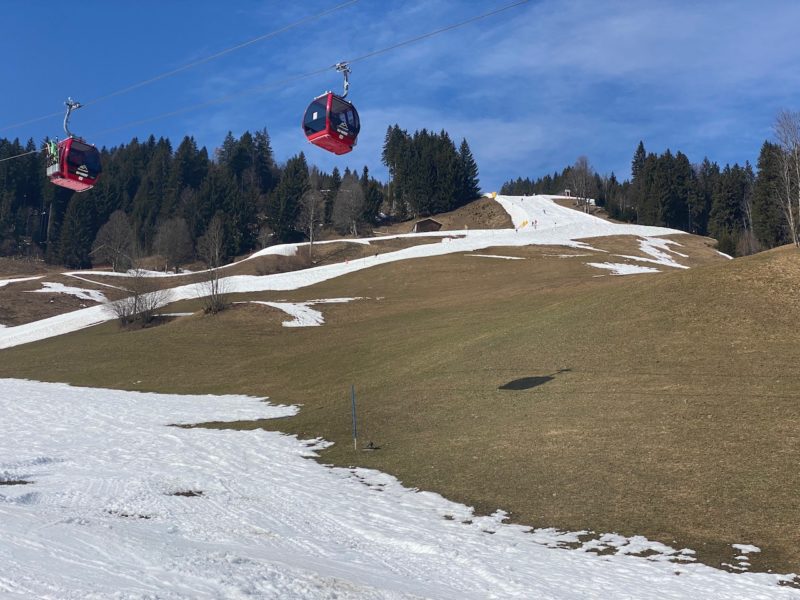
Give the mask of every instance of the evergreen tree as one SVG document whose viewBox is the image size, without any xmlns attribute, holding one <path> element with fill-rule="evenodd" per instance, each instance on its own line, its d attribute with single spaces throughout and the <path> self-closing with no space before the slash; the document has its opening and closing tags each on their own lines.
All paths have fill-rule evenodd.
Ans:
<svg viewBox="0 0 800 600">
<path fill-rule="evenodd" d="M 135 197 L 133 214 L 134 228 L 139 246 L 145 252 L 149 251 L 156 229 L 157 222 L 161 213 L 161 205 L 165 198 L 174 194 L 169 185 L 172 155 L 170 143 L 162 137 L 157 143 L 152 136 L 148 142 L 149 158 L 144 177 Z"/>
<path fill-rule="evenodd" d="M 780 184 L 780 163 L 779 158 L 781 150 L 779 146 L 765 141 L 760 152 L 757 165 L 757 176 L 754 184 L 753 203 L 753 229 L 755 237 L 763 248 L 771 248 L 788 243 L 792 240 L 786 228 L 786 224 L 777 194 L 777 188 Z"/>
<path fill-rule="evenodd" d="M 634 191 L 634 205 L 636 212 L 636 222 L 645 225 L 655 225 L 659 222 L 660 212 L 660 196 L 667 181 L 667 173 L 660 167 L 657 155 L 650 153 L 645 159 L 637 178 L 632 180 L 631 184 Z"/>
<path fill-rule="evenodd" d="M 670 177 L 670 191 L 667 203 L 663 207 L 663 221 L 666 226 L 682 230 L 688 230 L 690 223 L 689 196 L 693 185 L 694 172 L 688 157 L 681 152 L 677 152 L 671 162 Z"/>
<path fill-rule="evenodd" d="M 331 175 L 322 191 L 324 200 L 324 223 L 328 224 L 332 223 L 332 217 L 334 201 L 342 182 L 342 179 L 338 167 L 334 167 Z"/>
<path fill-rule="evenodd" d="M 81 194 L 75 194 L 68 205 L 60 237 L 60 250 L 62 263 L 68 268 L 87 268 L 91 266 L 91 259 L 90 255 L 95 234 L 95 220 L 93 203 L 89 197 Z"/>
<path fill-rule="evenodd" d="M 301 198 L 309 190 L 308 167 L 303 152 L 291 158 L 287 162 L 278 185 L 270 196 L 267 207 L 267 219 L 278 241 L 289 241 L 294 233 L 294 226 L 297 220 Z"/>
<path fill-rule="evenodd" d="M 746 222 L 744 208 L 745 196 L 748 192 L 748 177 L 745 170 L 737 165 L 732 166 L 726 165 L 722 172 L 712 195 L 712 204 L 709 219 L 709 233 L 719 241 L 719 251 L 736 256 L 740 234 L 746 229 Z"/>
<path fill-rule="evenodd" d="M 646 181 L 645 169 L 646 165 L 647 157 L 643 141 L 640 141 L 632 159 L 631 166 L 631 170 L 630 201 L 633 212 L 636 214 L 637 222 L 644 222 L 639 220 L 641 208 L 645 205 Z M 645 214 L 649 216 L 648 207 L 645 207 Z"/>
<path fill-rule="evenodd" d="M 720 176 L 719 166 L 705 158 L 701 164 L 695 168 L 695 174 L 688 198 L 689 215 L 690 221 L 688 231 L 705 236 L 708 232 L 708 222 L 711 209 L 714 189 L 716 189 Z"/>
<path fill-rule="evenodd" d="M 274 160 L 274 156 L 269 137 L 266 128 L 254 133 L 254 160 L 253 167 L 260 194 L 265 195 L 273 190 L 279 178 L 279 173 Z"/>
<path fill-rule="evenodd" d="M 368 167 L 364 165 L 360 182 L 359 181 L 364 199 L 361 220 L 366 223 L 373 224 L 377 222 L 378 214 L 384 201 L 384 195 L 382 191 L 380 183 L 374 179 L 369 177 Z"/>
<path fill-rule="evenodd" d="M 472 154 L 466 139 L 463 138 L 460 146 L 458 155 L 459 165 L 459 175 L 457 201 L 456 205 L 461 206 L 480 196 L 480 190 L 478 174 L 478 166 Z"/>
<path fill-rule="evenodd" d="M 215 150 L 215 158 L 217 163 L 222 166 L 228 167 L 234 152 L 237 142 L 231 131 L 228 132 L 221 146 Z"/>
<path fill-rule="evenodd" d="M 640 141 L 634 154 L 631 165 L 632 182 L 636 180 L 642 173 L 647 155 L 643 142 L 644 141 Z"/>
</svg>

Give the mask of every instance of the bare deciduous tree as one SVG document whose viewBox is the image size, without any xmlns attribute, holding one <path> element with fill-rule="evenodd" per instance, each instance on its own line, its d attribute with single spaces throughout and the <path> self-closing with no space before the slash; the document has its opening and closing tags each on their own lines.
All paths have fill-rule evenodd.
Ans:
<svg viewBox="0 0 800 600">
<path fill-rule="evenodd" d="M 778 115 L 774 128 L 776 138 L 781 148 L 780 159 L 780 181 L 778 192 L 780 203 L 791 233 L 794 244 L 800 248 L 800 112 L 783 111 Z"/>
<path fill-rule="evenodd" d="M 215 268 L 208 271 L 208 276 L 201 284 L 201 300 L 203 305 L 203 309 L 206 314 L 215 314 L 225 309 L 227 305 L 227 287 L 226 280 L 219 275 L 219 271 Z"/>
<path fill-rule="evenodd" d="M 593 193 L 594 181 L 594 171 L 590 164 L 586 156 L 580 156 L 570 170 L 569 179 L 571 188 L 578 201 L 579 206 L 581 206 L 585 212 L 589 212 L 589 199 Z"/>
<path fill-rule="evenodd" d="M 99 230 L 95 239 L 91 254 L 97 261 L 110 263 L 114 271 L 124 271 L 132 266 L 134 251 L 133 230 L 129 219 L 122 209 L 112 213 L 108 221 Z"/>
<path fill-rule="evenodd" d="M 324 216 L 324 205 L 325 199 L 323 193 L 319 190 L 320 178 L 318 168 L 313 166 L 309 175 L 309 190 L 305 192 L 300 201 L 300 209 L 298 217 L 298 226 L 307 236 L 309 240 L 309 258 L 313 258 L 313 251 L 314 235 L 317 227 L 322 224 Z"/>
<path fill-rule="evenodd" d="M 363 211 L 364 201 L 364 194 L 357 176 L 353 175 L 344 178 L 337 193 L 334 203 L 332 218 L 334 227 L 341 233 L 348 232 L 355 236 L 358 235 L 357 225 Z"/>
<path fill-rule="evenodd" d="M 274 237 L 274 233 L 272 229 L 267 222 L 260 222 L 257 237 L 257 241 L 260 248 L 264 248 L 268 246 L 273 243 Z"/>
<path fill-rule="evenodd" d="M 220 277 L 219 270 L 224 257 L 225 239 L 224 225 L 221 217 L 218 213 L 212 218 L 205 233 L 198 241 L 198 253 L 205 262 L 208 268 L 206 279 L 201 284 L 201 295 L 204 311 L 211 314 L 215 314 L 223 310 L 227 304 L 225 280 Z"/>
<path fill-rule="evenodd" d="M 148 324 L 154 319 L 157 310 L 169 302 L 169 290 L 159 288 L 153 277 L 148 277 L 146 272 L 140 268 L 136 268 L 131 271 L 127 289 L 130 295 L 124 298 L 112 302 L 108 305 L 110 310 L 116 315 L 122 325 L 130 325 L 138 322 L 142 327 Z"/>
<path fill-rule="evenodd" d="M 216 214 L 210 221 L 205 233 L 198 239 L 197 248 L 199 256 L 201 257 L 209 268 L 216 268 L 222 265 L 225 254 L 225 236 L 224 225 L 220 214 Z"/>
<path fill-rule="evenodd" d="M 191 258 L 193 247 L 190 232 L 185 219 L 178 217 L 173 217 L 159 225 L 154 241 L 154 250 L 165 259 L 165 271 L 173 268 L 177 271 L 181 264 Z"/>
</svg>

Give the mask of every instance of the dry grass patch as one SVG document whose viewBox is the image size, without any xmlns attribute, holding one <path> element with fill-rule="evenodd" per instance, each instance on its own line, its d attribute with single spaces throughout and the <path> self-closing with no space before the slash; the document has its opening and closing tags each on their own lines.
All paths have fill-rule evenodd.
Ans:
<svg viewBox="0 0 800 600">
<path fill-rule="evenodd" d="M 39 260 L 4 257 L 0 257 L 0 279 L 16 278 L 29 276 L 44 275 L 58 272 L 58 269 Z"/>
<path fill-rule="evenodd" d="M 466 229 L 513 229 L 513 223 L 509 215 L 495 200 L 488 198 L 481 198 L 450 212 L 435 215 L 431 217 L 442 224 L 442 231 L 456 231 Z M 378 228 L 375 233 L 379 235 L 391 235 L 411 232 L 415 223 L 420 219 L 416 218 L 387 227 Z"/>
<path fill-rule="evenodd" d="M 13 284 L 0 288 L 0 324 L 8 326 L 16 326 L 80 309 L 92 303 L 66 294 L 28 293 L 22 288 L 39 289 L 42 284 L 34 285 Z"/>
<path fill-rule="evenodd" d="M 0 323 L 9 326 L 16 326 L 95 305 L 94 301 L 55 291 L 41 291 L 44 283 L 58 283 L 69 287 L 100 291 L 110 300 L 116 300 L 127 294 L 123 291 L 58 273 L 50 273 L 39 279 L 13 283 L 0 288 Z M 125 285 L 121 280 L 114 285 Z"/>
</svg>

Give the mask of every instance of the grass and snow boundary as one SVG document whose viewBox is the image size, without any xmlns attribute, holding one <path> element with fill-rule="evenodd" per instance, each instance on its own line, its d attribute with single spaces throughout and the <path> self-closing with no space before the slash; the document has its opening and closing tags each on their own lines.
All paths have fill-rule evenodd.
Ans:
<svg viewBox="0 0 800 600">
<path fill-rule="evenodd" d="M 498 196 L 497 200 L 511 216 L 516 229 L 500 230 L 470 230 L 399 235 L 348 241 L 367 245 L 375 241 L 402 238 L 440 238 L 442 243 L 418 245 L 392 252 L 296 271 L 260 276 L 232 276 L 219 279 L 227 293 L 235 293 L 295 290 L 361 270 L 398 261 L 457 253 L 470 253 L 493 247 L 521 247 L 533 245 L 555 245 L 581 249 L 592 248 L 579 240 L 587 238 L 620 235 L 634 235 L 645 239 L 642 248 L 660 264 L 672 267 L 679 265 L 663 250 L 672 250 L 658 236 L 685 233 L 666 228 L 612 223 L 587 214 L 557 205 L 550 196 L 515 197 Z M 102 306 L 95 306 L 32 323 L 3 329 L 0 333 L 0 349 L 11 347 L 82 329 L 115 318 L 112 311 L 104 310 Z M 204 283 L 179 286 L 169 290 L 169 302 L 204 296 Z M 285 244 L 264 249 L 251 255 L 247 260 L 266 255 L 293 255 L 306 244 Z M 68 275 L 87 276 L 93 272 L 73 272 Z"/>
<path fill-rule="evenodd" d="M 430 493 L 405 488 L 393 477 L 367 469 L 329 468 L 307 459 L 326 444 L 262 430 L 243 431 L 175 428 L 169 424 L 228 419 L 274 418 L 295 413 L 295 409 L 241 396 L 176 396 L 94 389 L 7 379 L 0 381 L 0 396 L 8 401 L 0 428 L 0 473 L 5 480 L 29 484 L 0 486 L 0 559 L 0 590 L 21 597 L 215 598 L 247 596 L 293 598 L 622 598 L 800 598 L 800 590 L 777 586 L 790 578 L 767 574 L 733 574 L 692 562 L 692 553 L 645 540 L 609 534 L 584 541 L 586 535 L 505 524 L 504 512 L 479 517 L 472 509 Z M 739 546 L 742 555 L 754 548 Z"/>
</svg>

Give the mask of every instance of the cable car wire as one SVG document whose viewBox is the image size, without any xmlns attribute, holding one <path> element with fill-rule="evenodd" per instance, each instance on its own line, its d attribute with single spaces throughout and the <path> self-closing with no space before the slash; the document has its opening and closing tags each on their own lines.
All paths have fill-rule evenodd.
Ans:
<svg viewBox="0 0 800 600">
<path fill-rule="evenodd" d="M 248 88 L 242 91 L 215 98 L 201 103 L 187 106 L 165 113 L 139 120 L 130 122 L 124 124 L 113 128 L 91 132 L 91 136 L 98 136 L 114 132 L 131 127 L 136 126 L 199 109 L 209 106 L 226 102 L 235 98 L 273 89 L 281 87 L 287 84 L 295 82 L 299 80 L 316 76 L 329 71 L 331 67 L 325 67 L 314 71 L 291 77 L 275 82 Z"/>
<path fill-rule="evenodd" d="M 245 96 L 283 86 L 289 83 L 323 74 L 343 63 L 352 63 L 361 61 L 435 36 L 493 16 L 500 13 L 527 3 L 531 0 L 519 0 L 499 8 L 444 27 L 344 61 L 268 84 L 256 86 L 210 100 L 144 119 L 131 122 L 109 129 L 92 132 L 93 137 L 113 132 L 130 127 L 147 123 L 231 100 L 238 97 Z"/>
<path fill-rule="evenodd" d="M 34 151 L 29 151 L 24 153 L 8 157 L 0 159 L 0 162 L 2 162 L 22 157 L 40 152 L 40 150 L 32 150 Z"/>
<path fill-rule="evenodd" d="M 88 106 L 142 87 L 213 60 L 250 45 L 273 37 L 311 21 L 315 20 L 358 2 L 360 0 L 348 0 L 348 1 L 320 13 L 309 16 L 276 30 L 221 51 L 206 57 L 186 64 L 177 68 L 111 93 L 93 100 L 83 103 L 83 106 Z"/>
<path fill-rule="evenodd" d="M 139 82 L 82 103 L 83 106 L 88 106 L 129 92 L 206 63 L 235 51 L 253 44 L 273 37 L 314 20 L 318 19 L 358 2 L 360 0 L 349 0 L 316 14 L 310 15 L 283 27 L 205 57 Z M 16 128 L 62 115 L 61 111 L 45 115 L 14 124 L 1 127 L 0 131 Z"/>
<path fill-rule="evenodd" d="M 364 60 L 390 51 L 434 36 L 451 30 L 459 28 L 477 21 L 482 20 L 508 10 L 512 9 L 529 2 L 531 0 L 521 0 L 497 9 L 439 29 L 421 35 L 398 43 L 379 50 L 373 51 L 368 53 L 342 62 L 348 63 L 352 63 Z"/>
</svg>

